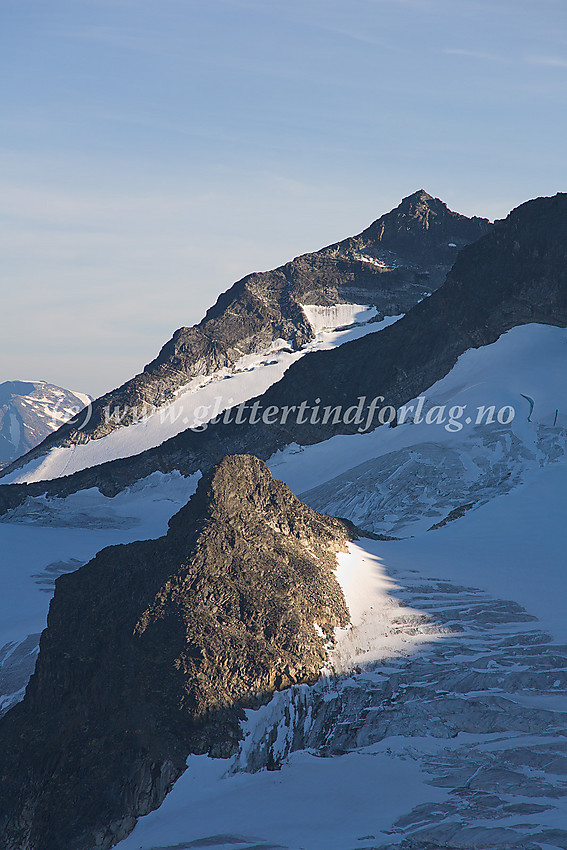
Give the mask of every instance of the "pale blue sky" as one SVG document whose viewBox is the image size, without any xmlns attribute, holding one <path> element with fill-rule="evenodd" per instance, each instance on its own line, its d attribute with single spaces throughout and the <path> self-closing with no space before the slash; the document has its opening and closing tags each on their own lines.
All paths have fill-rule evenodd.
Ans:
<svg viewBox="0 0 567 850">
<path fill-rule="evenodd" d="M 249 271 L 273 267 L 295 256 L 356 232 L 421 186 L 464 213 L 500 217 L 529 197 L 566 190 L 567 84 L 567 2 L 561 0 L 199 0 L 0 0 L 1 110 L 2 276 L 0 310 L 0 379 L 39 378 L 97 395 L 130 377 L 154 356 L 176 327 L 197 322 L 221 290 Z"/>
</svg>

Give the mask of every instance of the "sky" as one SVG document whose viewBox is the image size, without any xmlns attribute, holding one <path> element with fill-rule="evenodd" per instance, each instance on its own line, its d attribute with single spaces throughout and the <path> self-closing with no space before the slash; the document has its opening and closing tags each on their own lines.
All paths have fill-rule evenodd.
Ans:
<svg viewBox="0 0 567 850">
<path fill-rule="evenodd" d="M 0 380 L 40 379 L 96 396 L 123 383 L 152 359 L 176 328 L 198 322 L 219 293 L 250 271 L 267 269 L 359 231 L 420 187 L 460 212 L 499 218 L 527 199 L 567 190 L 567 3 L 563 0 L 49 0 L 0 0 L 0 188 L 2 224 L 0 231 Z"/>
</svg>

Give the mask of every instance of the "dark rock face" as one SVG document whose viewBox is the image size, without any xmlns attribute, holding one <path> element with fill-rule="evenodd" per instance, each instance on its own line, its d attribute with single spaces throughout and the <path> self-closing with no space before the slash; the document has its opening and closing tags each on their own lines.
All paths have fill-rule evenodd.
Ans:
<svg viewBox="0 0 567 850">
<path fill-rule="evenodd" d="M 324 403 L 352 404 L 358 395 L 383 395 L 387 403 L 397 406 L 418 395 L 446 375 L 465 351 L 495 342 L 501 334 L 518 325 L 535 322 L 565 327 L 567 323 L 567 193 L 548 198 L 541 198 L 522 205 L 496 226 L 493 232 L 461 251 L 443 286 L 411 310 L 403 319 L 376 335 L 369 336 L 295 364 L 279 383 L 266 392 L 263 403 L 277 395 L 282 405 L 293 399 L 312 398 L 314 387 Z M 298 428 L 293 439 L 305 443 L 321 440 L 313 428 Z M 345 425 L 336 430 L 346 432 Z"/>
<path fill-rule="evenodd" d="M 314 629 L 315 621 L 330 639 L 334 627 L 350 620 L 343 593 L 334 575 L 335 553 L 344 549 L 351 533 L 344 523 L 315 513 L 304 505 L 253 456 L 229 457 L 200 482 L 194 498 L 172 519 L 166 538 L 107 548 L 81 569 L 58 579 L 35 671 L 23 700 L 0 720 L 0 829 L 6 850 L 87 850 L 110 847 L 131 831 L 137 817 L 157 807 L 184 769 L 189 752 L 226 757 L 237 748 L 243 707 L 259 706 L 274 691 L 295 683 L 315 681 L 326 658 L 325 639 Z"/>
<path fill-rule="evenodd" d="M 460 355 L 469 349 L 492 343 L 512 327 L 533 321 L 567 327 L 567 193 L 531 201 L 517 208 L 488 235 L 462 250 L 444 285 L 412 309 L 404 318 L 377 334 L 372 334 L 329 351 L 313 353 L 294 364 L 260 399 L 262 407 L 294 405 L 320 397 L 322 406 L 353 406 L 361 395 L 370 400 L 379 394 L 396 407 L 421 394 L 450 371 Z M 293 423 L 266 425 L 261 422 L 256 425 L 217 424 L 200 433 L 186 431 L 159 446 L 133 457 L 115 461 L 51 482 L 0 487 L 0 512 L 22 503 L 26 497 L 47 493 L 61 496 L 95 485 L 110 496 L 156 470 L 165 472 L 177 469 L 186 474 L 208 469 L 226 454 L 248 452 L 267 460 L 278 449 L 295 441 L 302 446 L 320 442 L 337 433 L 355 433 L 357 424 L 297 425 Z"/>
<path fill-rule="evenodd" d="M 433 197 L 422 189 L 403 200 L 399 207 L 378 219 L 358 236 L 338 244 L 343 251 L 348 246 L 351 250 L 369 254 L 376 244 L 391 252 L 423 266 L 434 268 L 453 264 L 458 250 L 487 234 L 492 227 L 486 219 L 475 217 L 469 218 L 448 209 L 445 203 Z M 444 281 L 443 276 L 438 285 Z"/>
<path fill-rule="evenodd" d="M 88 397 L 79 397 L 72 392 L 42 381 L 7 381 L 0 384 L 0 470 L 39 444 L 65 421 L 71 418 L 83 408 Z"/>
<path fill-rule="evenodd" d="M 478 239 L 492 228 L 487 219 L 467 217 L 449 210 L 444 203 L 421 190 L 404 199 L 396 209 L 380 218 L 360 234 L 314 253 L 303 255 L 275 270 L 247 275 L 221 296 L 198 325 L 177 330 L 158 355 L 143 371 L 121 387 L 94 402 L 88 423 L 80 429 L 72 425 L 65 426 L 45 441 L 27 460 L 53 447 L 81 443 L 104 435 L 119 426 L 105 415 L 105 409 L 160 406 L 172 399 L 176 390 L 194 378 L 231 365 L 243 355 L 265 350 L 277 339 L 289 340 L 296 349 L 313 339 L 313 332 L 300 304 L 332 305 L 339 303 L 362 303 L 376 306 L 379 318 L 406 312 L 425 295 L 441 285 L 460 248 Z M 127 425 L 130 419 L 126 415 L 120 424 Z"/>
</svg>

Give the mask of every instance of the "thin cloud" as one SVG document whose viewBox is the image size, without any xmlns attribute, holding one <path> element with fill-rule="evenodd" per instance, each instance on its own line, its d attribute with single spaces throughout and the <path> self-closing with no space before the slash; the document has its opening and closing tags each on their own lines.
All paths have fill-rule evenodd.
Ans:
<svg viewBox="0 0 567 850">
<path fill-rule="evenodd" d="M 559 68 L 567 68 L 567 59 L 553 56 L 533 56 L 528 58 L 529 64 Z"/>
<path fill-rule="evenodd" d="M 170 57 L 172 50 L 180 50 L 187 45 L 187 40 L 169 33 L 149 32 L 122 27 L 104 26 L 93 26 L 77 30 L 60 30 L 59 35 L 64 38 L 94 42 L 117 48 L 161 56 L 166 55 Z"/>
<path fill-rule="evenodd" d="M 483 61 L 487 61 L 503 63 L 510 61 L 501 56 L 478 51 L 456 48 L 448 48 L 441 51 L 446 55 L 460 56 L 467 58 L 471 58 Z"/>
</svg>

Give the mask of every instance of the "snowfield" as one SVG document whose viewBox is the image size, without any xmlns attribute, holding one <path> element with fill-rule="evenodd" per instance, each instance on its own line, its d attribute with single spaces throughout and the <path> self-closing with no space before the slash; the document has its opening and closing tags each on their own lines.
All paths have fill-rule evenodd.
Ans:
<svg viewBox="0 0 567 850">
<path fill-rule="evenodd" d="M 225 410 L 263 393 L 272 385 L 281 379 L 285 371 L 296 361 L 310 352 L 327 350 L 370 333 L 378 332 L 399 319 L 401 315 L 388 317 L 378 322 L 371 322 L 377 311 L 364 305 L 344 305 L 334 307 L 305 307 L 313 319 L 316 335 L 313 341 L 295 352 L 285 340 L 275 341 L 271 350 L 262 354 L 244 356 L 230 369 L 223 369 L 203 378 L 196 378 L 178 392 L 178 397 L 173 403 L 153 412 L 139 412 L 141 421 L 115 430 L 102 438 L 68 448 L 56 448 L 0 479 L 1 483 L 27 483 L 61 477 L 109 461 L 134 455 L 156 446 L 186 429 L 204 424 Z M 120 417 L 122 412 L 111 410 L 108 415 Z"/>
<path fill-rule="evenodd" d="M 285 481 L 295 493 L 317 510 L 350 519 L 362 528 L 377 533 L 405 536 L 423 533 L 455 509 L 484 504 L 498 494 L 508 493 L 531 473 L 564 457 L 567 433 L 567 382 L 564 377 L 567 354 L 567 329 L 531 324 L 512 329 L 493 344 L 463 353 L 450 373 L 425 392 L 422 419 L 428 409 L 443 407 L 444 422 L 429 424 L 412 422 L 419 400 L 408 402 L 406 423 L 397 427 L 381 427 L 370 433 L 336 437 L 306 448 L 294 444 L 275 454 L 268 463 L 274 476 Z M 494 422 L 475 425 L 479 408 L 495 407 Z M 506 418 L 514 411 L 514 418 L 506 425 L 497 421 L 496 412 L 503 410 Z"/>
</svg>

